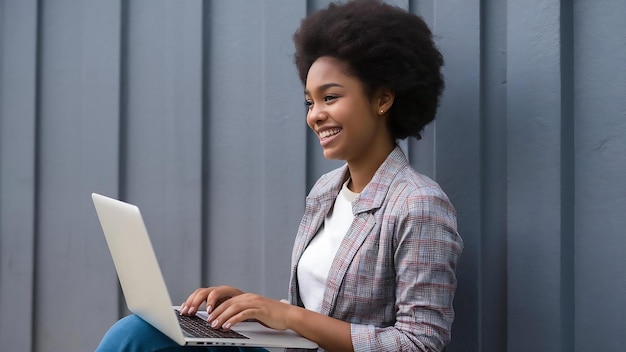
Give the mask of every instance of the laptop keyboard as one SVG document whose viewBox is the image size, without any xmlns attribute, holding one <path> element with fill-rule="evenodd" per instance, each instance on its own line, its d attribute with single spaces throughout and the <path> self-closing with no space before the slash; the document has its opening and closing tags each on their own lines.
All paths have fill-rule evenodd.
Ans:
<svg viewBox="0 0 626 352">
<path fill-rule="evenodd" d="M 247 337 L 232 330 L 213 329 L 206 321 L 196 316 L 188 316 L 180 315 L 179 311 L 175 309 L 181 328 L 194 337 L 201 338 L 227 338 L 248 339 Z"/>
</svg>

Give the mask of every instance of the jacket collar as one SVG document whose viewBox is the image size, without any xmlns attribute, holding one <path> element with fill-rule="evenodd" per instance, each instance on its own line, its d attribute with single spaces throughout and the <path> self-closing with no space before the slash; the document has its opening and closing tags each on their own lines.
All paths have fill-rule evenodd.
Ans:
<svg viewBox="0 0 626 352">
<path fill-rule="evenodd" d="M 397 145 L 383 162 L 375 173 L 373 177 L 353 203 L 353 213 L 356 215 L 363 212 L 367 212 L 381 207 L 389 188 L 389 186 L 398 173 L 409 164 L 408 160 L 400 147 Z M 322 181 L 315 190 L 310 193 L 307 198 L 307 202 L 331 203 L 332 205 L 343 184 L 349 176 L 349 171 L 346 164 L 327 175 L 330 176 Z"/>
</svg>

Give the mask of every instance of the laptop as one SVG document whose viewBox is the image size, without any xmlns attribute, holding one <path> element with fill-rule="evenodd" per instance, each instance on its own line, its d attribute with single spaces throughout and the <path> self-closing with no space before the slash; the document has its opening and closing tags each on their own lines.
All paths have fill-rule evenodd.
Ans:
<svg viewBox="0 0 626 352">
<path fill-rule="evenodd" d="M 177 313 L 177 307 L 173 306 L 140 211 L 137 206 L 98 194 L 92 193 L 92 199 L 112 257 L 127 305 L 129 310 L 181 345 L 204 346 L 242 346 L 276 348 L 290 348 L 317 349 L 317 344 L 290 330 L 281 331 L 268 328 L 257 322 L 248 321 L 237 324 L 229 331 L 211 329 L 206 320 L 207 312 L 200 312 L 194 317 L 184 317 Z M 190 328 L 182 327 L 188 324 L 196 325 Z M 222 334 L 217 337 L 213 334 Z"/>
</svg>

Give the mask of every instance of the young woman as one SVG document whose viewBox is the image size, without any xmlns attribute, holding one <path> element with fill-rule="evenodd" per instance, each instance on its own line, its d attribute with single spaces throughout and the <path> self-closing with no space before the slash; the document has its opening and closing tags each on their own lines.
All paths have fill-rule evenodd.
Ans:
<svg viewBox="0 0 626 352">
<path fill-rule="evenodd" d="M 321 348 L 330 351 L 440 351 L 448 344 L 453 316 L 453 299 L 456 287 L 455 268 L 464 244 L 457 232 L 455 210 L 438 184 L 412 169 L 396 141 L 411 136 L 419 138 L 423 127 L 434 119 L 444 84 L 441 73 L 443 58 L 434 45 L 431 32 L 420 18 L 395 7 L 368 0 L 330 6 L 305 18 L 293 38 L 296 46 L 295 60 L 305 91 L 308 125 L 317 136 L 326 158 L 345 160 L 346 165 L 322 176 L 313 187 L 306 199 L 306 209 L 295 240 L 292 257 L 289 304 L 227 286 L 199 288 L 182 304 L 182 314 L 194 314 L 205 305 L 212 327 L 228 329 L 245 319 L 255 319 L 274 329 L 291 329 L 318 343 Z M 128 349 L 132 345 L 144 350 L 173 350 L 180 347 L 138 318 L 131 315 L 114 325 L 102 341 L 100 348 Z"/>
</svg>

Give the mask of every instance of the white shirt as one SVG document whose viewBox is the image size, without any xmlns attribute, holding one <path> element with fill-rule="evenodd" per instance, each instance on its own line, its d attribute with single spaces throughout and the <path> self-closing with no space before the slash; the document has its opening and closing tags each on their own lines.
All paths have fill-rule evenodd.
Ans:
<svg viewBox="0 0 626 352">
<path fill-rule="evenodd" d="M 298 264 L 297 272 L 299 285 L 299 293 L 305 308 L 313 311 L 320 312 L 329 271 L 335 256 L 340 245 L 354 219 L 354 215 L 352 211 L 352 202 L 356 199 L 359 194 L 351 191 L 347 188 L 348 180 L 344 184 L 336 199 L 333 207 L 325 218 L 324 223 L 316 235 L 303 253 Z"/>
</svg>

